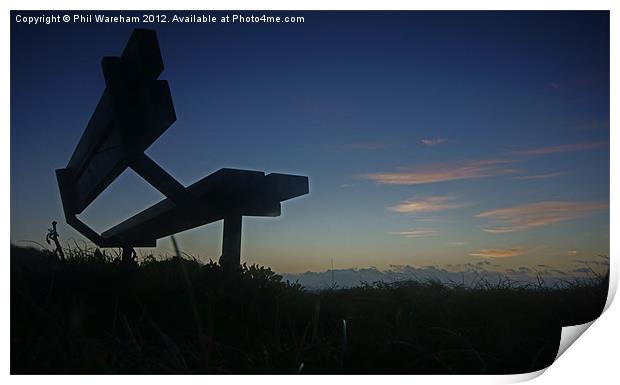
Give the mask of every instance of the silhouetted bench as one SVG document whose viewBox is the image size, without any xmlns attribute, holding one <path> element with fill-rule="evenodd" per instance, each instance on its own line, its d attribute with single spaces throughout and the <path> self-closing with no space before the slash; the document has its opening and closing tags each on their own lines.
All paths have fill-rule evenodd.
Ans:
<svg viewBox="0 0 620 385">
<path fill-rule="evenodd" d="M 127 251 L 137 247 L 155 247 L 157 239 L 219 220 L 224 220 L 222 256 L 219 261 L 223 265 L 238 265 L 240 258 L 242 216 L 280 216 L 281 202 L 309 192 L 308 177 L 273 173 L 266 176 L 263 172 L 223 168 L 186 188 L 143 153 L 176 119 L 168 84 L 165 80 L 157 80 L 164 67 L 155 32 L 151 30 L 135 29 L 121 57 L 104 57 L 102 63 L 106 88 L 66 168 L 55 170 L 67 223 L 100 247 L 120 247 Z M 100 235 L 76 217 L 89 205 L 127 168 L 131 168 L 167 198 L 104 232 Z"/>
</svg>

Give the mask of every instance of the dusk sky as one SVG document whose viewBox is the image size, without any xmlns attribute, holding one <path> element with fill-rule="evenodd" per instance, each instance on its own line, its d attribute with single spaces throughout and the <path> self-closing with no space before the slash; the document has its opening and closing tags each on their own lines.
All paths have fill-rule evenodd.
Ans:
<svg viewBox="0 0 620 385">
<path fill-rule="evenodd" d="M 548 265 L 569 271 L 577 260 L 590 260 L 609 251 L 609 12 L 307 12 L 273 13 L 305 16 L 304 24 L 72 24 L 28 25 L 16 23 L 12 12 L 11 44 L 11 242 L 24 245 L 23 239 L 43 243 L 51 220 L 58 220 L 61 242 L 85 238 L 65 224 L 54 170 L 65 167 L 104 89 L 100 58 L 120 55 L 134 27 L 156 29 L 166 69 L 159 78 L 169 82 L 178 119 L 146 153 L 186 186 L 223 167 L 307 175 L 310 182 L 310 194 L 284 202 L 280 218 L 244 217 L 242 261 L 267 265 L 279 272 L 320 271 L 335 267 L 443 266 L 488 261 L 507 267 Z M 128 169 L 80 217 L 99 233 L 164 198 L 161 194 Z M 222 224 L 217 222 L 177 235 L 181 249 L 206 261 L 220 256 Z M 170 239 L 160 239 L 155 253 L 172 254 Z"/>
</svg>

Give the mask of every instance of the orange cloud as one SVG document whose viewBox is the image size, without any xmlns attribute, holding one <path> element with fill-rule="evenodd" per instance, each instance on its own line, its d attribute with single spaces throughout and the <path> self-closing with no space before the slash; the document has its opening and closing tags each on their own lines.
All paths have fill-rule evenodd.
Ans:
<svg viewBox="0 0 620 385">
<path fill-rule="evenodd" d="M 511 152 L 518 155 L 536 156 L 539 155 L 544 155 L 558 153 L 574 152 L 594 149 L 603 147 L 609 144 L 606 142 L 589 142 L 587 143 L 583 143 L 567 144 L 554 146 L 540 147 L 530 149 L 514 150 Z"/>
<path fill-rule="evenodd" d="M 435 212 L 463 207 L 464 203 L 454 202 L 453 198 L 445 196 L 434 196 L 418 200 L 406 200 L 395 206 L 389 207 L 389 210 L 398 213 L 408 213 L 410 214 L 424 212 Z"/>
<path fill-rule="evenodd" d="M 443 164 L 434 164 L 406 171 L 390 172 L 383 172 L 367 174 L 361 176 L 381 184 L 408 185 L 427 184 L 457 180 L 490 177 L 514 172 L 515 170 L 501 166 L 515 161 L 507 159 L 486 159 L 488 160 L 465 161 L 457 163 Z"/>
<path fill-rule="evenodd" d="M 433 236 L 437 235 L 437 231 L 434 229 L 412 229 L 405 231 L 392 233 L 392 234 L 404 236 L 410 238 L 417 238 L 424 237 Z"/>
<path fill-rule="evenodd" d="M 487 218 L 493 222 L 492 226 L 483 230 L 490 233 L 506 233 L 526 230 L 568 220 L 572 220 L 587 216 L 595 212 L 608 209 L 609 205 L 603 202 L 580 202 L 558 201 L 544 201 L 535 203 L 528 204 L 507 208 L 496 209 L 478 214 L 476 217 Z"/>
<path fill-rule="evenodd" d="M 517 256 L 525 254 L 525 249 L 521 247 L 512 247 L 514 248 L 502 249 L 483 249 L 479 251 L 470 254 L 470 256 L 474 256 L 486 258 L 504 258 Z"/>
<path fill-rule="evenodd" d="M 446 141 L 446 140 L 442 138 L 429 138 L 427 139 L 421 139 L 419 143 L 426 146 L 433 146 L 447 142 Z"/>
</svg>

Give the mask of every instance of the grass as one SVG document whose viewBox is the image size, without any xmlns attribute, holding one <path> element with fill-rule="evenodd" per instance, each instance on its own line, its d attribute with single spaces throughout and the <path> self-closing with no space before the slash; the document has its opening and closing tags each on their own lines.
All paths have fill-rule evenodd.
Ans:
<svg viewBox="0 0 620 385">
<path fill-rule="evenodd" d="M 81 249 L 67 250 L 67 261 L 61 262 L 48 252 L 11 245 L 11 373 L 302 373 L 472 373 L 507 374 L 534 371 L 550 365 L 557 353 L 561 326 L 587 322 L 599 316 L 605 303 L 608 279 L 597 275 L 589 280 L 577 280 L 555 288 L 519 285 L 506 281 L 496 285 L 479 284 L 474 287 L 410 281 L 391 284 L 375 283 L 355 288 L 308 292 L 298 285 L 285 282 L 268 268 L 244 265 L 237 274 L 224 272 L 216 263 L 202 264 L 194 260 L 178 258 L 162 261 L 147 258 L 138 265 L 122 264 L 117 256 Z"/>
</svg>

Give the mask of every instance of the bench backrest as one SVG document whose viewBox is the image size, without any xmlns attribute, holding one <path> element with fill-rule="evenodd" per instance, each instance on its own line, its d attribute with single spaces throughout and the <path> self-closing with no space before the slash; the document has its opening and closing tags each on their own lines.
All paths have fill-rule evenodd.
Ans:
<svg viewBox="0 0 620 385">
<path fill-rule="evenodd" d="M 176 119 L 174 108 L 167 81 L 157 79 L 164 67 L 155 31 L 136 28 L 120 57 L 106 57 L 101 61 L 106 83 L 106 88 L 66 168 L 60 171 L 58 179 L 65 210 L 74 215 L 80 213 L 129 166 L 133 158 L 142 154 Z"/>
</svg>

